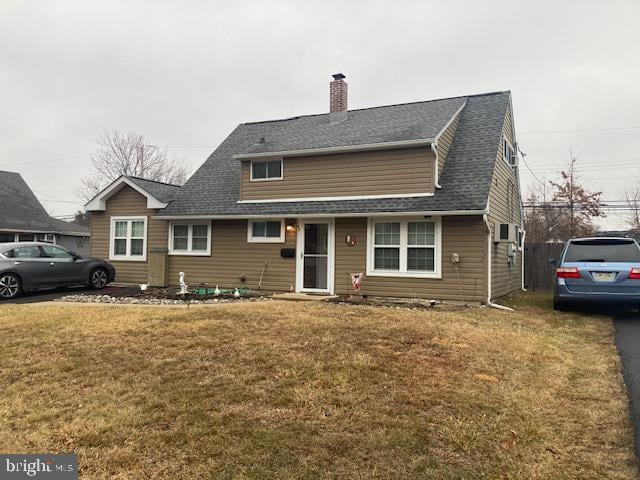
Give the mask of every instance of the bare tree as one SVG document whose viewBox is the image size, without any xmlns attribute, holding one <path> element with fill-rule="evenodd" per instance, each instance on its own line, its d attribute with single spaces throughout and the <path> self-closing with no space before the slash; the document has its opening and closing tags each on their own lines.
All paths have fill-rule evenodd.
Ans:
<svg viewBox="0 0 640 480">
<path fill-rule="evenodd" d="M 554 188 L 553 201 L 558 202 L 558 207 L 565 211 L 566 221 L 563 236 L 567 238 L 594 234 L 596 230 L 592 218 L 605 216 L 600 199 L 602 192 L 592 192 L 586 189 L 580 182 L 577 166 L 577 159 L 572 153 L 567 170 L 560 171 L 562 178 L 560 182 L 549 181 L 550 185 Z"/>
<path fill-rule="evenodd" d="M 527 200 L 527 208 L 524 221 L 527 234 L 527 240 L 533 243 L 543 243 L 549 241 L 565 241 L 569 238 L 592 235 L 597 231 L 592 218 L 605 216 L 602 210 L 600 198 L 602 192 L 589 192 L 580 182 L 577 165 L 577 159 L 572 155 L 567 169 L 560 172 L 560 178 L 556 181 L 545 181 L 542 185 L 532 188 Z"/>
<path fill-rule="evenodd" d="M 564 223 L 564 211 L 551 202 L 553 193 L 547 185 L 545 180 L 544 185 L 536 185 L 529 188 L 531 192 L 527 198 L 526 202 L 529 207 L 525 210 L 524 219 L 524 227 L 527 233 L 527 241 L 533 243 L 543 243 L 563 238 L 562 230 Z"/>
<path fill-rule="evenodd" d="M 112 181 L 123 175 L 135 176 L 147 179 L 180 185 L 186 181 L 187 173 L 187 168 L 184 163 L 167 157 L 166 150 L 155 145 L 151 145 L 146 142 L 143 136 L 133 132 L 122 133 L 117 130 L 108 131 L 100 138 L 96 139 L 97 149 L 91 157 L 91 174 L 82 180 L 83 188 L 80 194 L 87 200 L 92 198 Z"/>
<path fill-rule="evenodd" d="M 629 227 L 632 231 L 640 233 L 640 174 L 631 183 L 625 191 L 625 200 L 628 210 L 625 215 L 625 219 Z"/>
</svg>

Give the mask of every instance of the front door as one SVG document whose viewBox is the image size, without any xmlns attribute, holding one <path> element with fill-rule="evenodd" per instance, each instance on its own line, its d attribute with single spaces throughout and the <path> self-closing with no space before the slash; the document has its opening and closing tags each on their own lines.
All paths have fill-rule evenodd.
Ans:
<svg viewBox="0 0 640 480">
<path fill-rule="evenodd" d="M 298 257 L 297 280 L 297 291 L 315 293 L 333 293 L 333 254 L 334 242 L 333 221 L 325 220 L 312 221 L 302 221 L 299 226 L 298 238 L 297 240 L 299 253 Z"/>
</svg>

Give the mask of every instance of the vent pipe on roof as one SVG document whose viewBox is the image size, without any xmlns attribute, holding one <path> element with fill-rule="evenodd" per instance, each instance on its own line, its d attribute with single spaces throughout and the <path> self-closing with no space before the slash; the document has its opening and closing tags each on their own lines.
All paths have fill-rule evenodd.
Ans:
<svg viewBox="0 0 640 480">
<path fill-rule="evenodd" d="M 347 118 L 348 106 L 348 85 L 344 80 L 346 77 L 341 72 L 333 75 L 334 80 L 330 84 L 330 123 L 334 123 L 342 121 Z"/>
</svg>

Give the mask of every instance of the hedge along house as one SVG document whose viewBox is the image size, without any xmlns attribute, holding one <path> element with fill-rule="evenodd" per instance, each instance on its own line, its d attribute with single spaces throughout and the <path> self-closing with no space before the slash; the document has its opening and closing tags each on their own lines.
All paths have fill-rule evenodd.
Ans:
<svg viewBox="0 0 640 480">
<path fill-rule="evenodd" d="M 92 214 L 93 255 L 110 259 L 117 268 L 117 281 L 159 285 L 176 284 L 182 270 L 191 286 L 203 282 L 229 288 L 239 286 L 274 291 L 347 294 L 353 291 L 351 273 L 364 273 L 360 293 L 367 295 L 409 297 L 484 303 L 522 288 L 522 243 L 524 238 L 515 136 L 510 92 L 500 92 L 354 110 L 347 110 L 347 84 L 339 73 L 330 84 L 330 113 L 238 125 L 182 188 L 122 176 L 85 206 Z"/>
</svg>

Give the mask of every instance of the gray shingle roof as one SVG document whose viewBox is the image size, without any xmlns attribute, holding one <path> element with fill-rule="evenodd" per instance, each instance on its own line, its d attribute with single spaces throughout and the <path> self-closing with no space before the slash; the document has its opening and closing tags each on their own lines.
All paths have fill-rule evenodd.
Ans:
<svg viewBox="0 0 640 480">
<path fill-rule="evenodd" d="M 130 180 L 157 199 L 163 202 L 169 202 L 180 189 L 181 187 L 176 185 L 160 182 L 132 176 L 125 177 Z"/>
<path fill-rule="evenodd" d="M 50 217 L 19 173 L 0 171 L 0 230 L 9 231 L 30 231 L 44 233 L 54 233 L 74 235 L 88 235 L 89 231 L 87 227 L 82 226 Z"/>
<path fill-rule="evenodd" d="M 253 143 L 245 145 L 236 154 L 249 154 L 276 152 L 378 143 L 394 142 L 421 139 L 434 139 L 455 113 L 464 104 L 465 98 L 454 98 L 356 110 L 350 110 L 346 122 L 330 123 L 328 114 L 324 114 L 295 117 L 291 119 L 244 124 L 246 137 L 253 137 Z"/>
<path fill-rule="evenodd" d="M 487 94 L 350 111 L 348 120 L 328 127 L 328 115 L 319 115 L 268 122 L 241 124 L 234 130 L 180 190 L 159 216 L 230 216 L 328 214 L 485 210 L 506 112 L 510 103 L 510 92 L 497 92 Z M 324 147 L 329 141 L 333 147 L 347 141 L 351 145 L 433 138 L 466 100 L 465 106 L 440 179 L 441 188 L 432 197 L 422 197 L 266 203 L 239 203 L 240 162 L 233 158 L 234 154 Z M 334 129 L 343 129 L 344 133 L 327 134 Z M 259 143 L 260 137 L 265 137 L 264 145 Z M 316 140 L 313 131 L 319 132 Z"/>
</svg>

